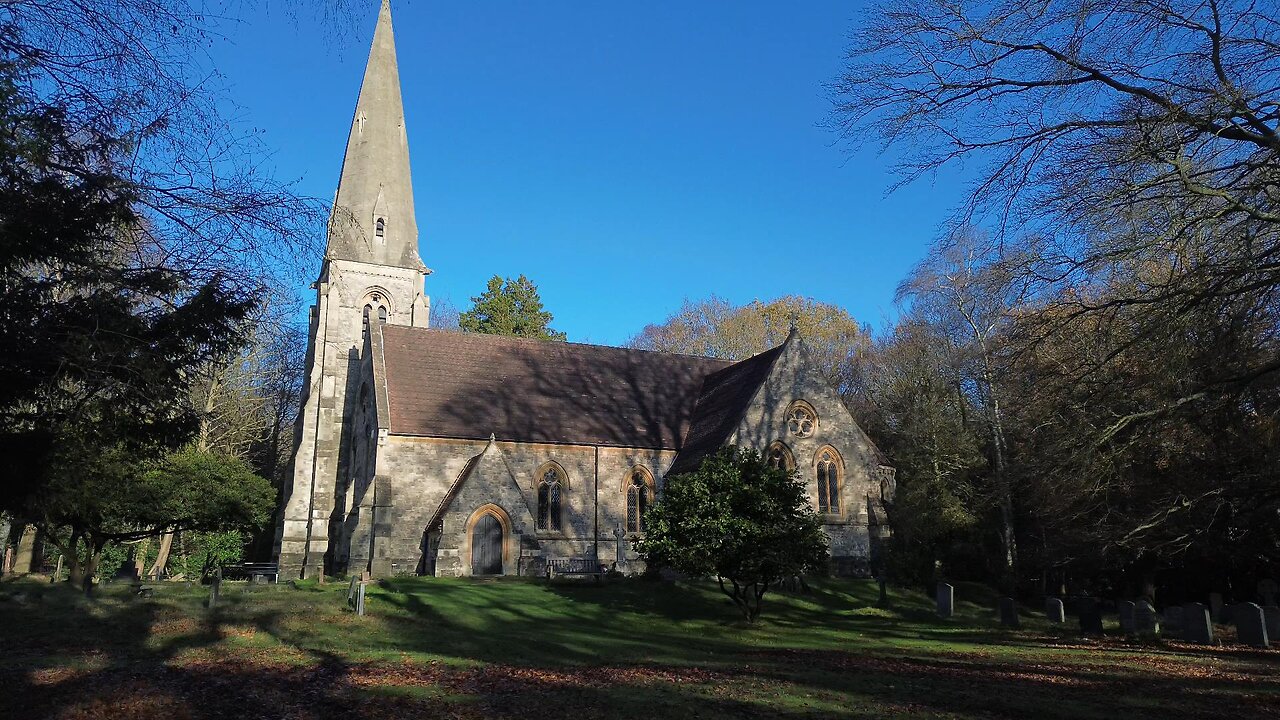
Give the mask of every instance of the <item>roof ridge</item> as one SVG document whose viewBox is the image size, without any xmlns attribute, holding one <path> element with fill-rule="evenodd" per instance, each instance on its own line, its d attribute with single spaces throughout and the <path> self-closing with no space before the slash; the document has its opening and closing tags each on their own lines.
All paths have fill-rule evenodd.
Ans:
<svg viewBox="0 0 1280 720">
<path fill-rule="evenodd" d="M 509 342 L 532 345 L 541 344 L 551 347 L 570 346 L 649 354 L 673 357 L 680 357 L 724 363 L 727 367 L 744 360 L 731 360 L 709 356 L 658 350 L 573 341 L 567 341 L 520 337 L 434 328 L 397 325 L 386 325 L 401 330 L 434 333 L 451 333 L 470 338 L 482 338 L 486 341 L 499 342 Z"/>
</svg>

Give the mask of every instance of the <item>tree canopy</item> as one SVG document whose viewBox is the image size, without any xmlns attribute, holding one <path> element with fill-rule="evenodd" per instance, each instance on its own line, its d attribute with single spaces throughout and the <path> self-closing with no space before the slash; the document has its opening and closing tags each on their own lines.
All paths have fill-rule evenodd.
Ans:
<svg viewBox="0 0 1280 720">
<path fill-rule="evenodd" d="M 793 472 L 770 465 L 757 451 L 728 447 L 705 459 L 696 471 L 668 477 L 660 498 L 644 515 L 645 534 L 639 541 L 638 550 L 652 568 L 667 567 L 690 576 L 716 576 L 721 590 L 733 600 L 750 623 L 758 617 L 764 594 L 784 578 L 826 571 L 827 539 L 813 510 L 804 482 Z"/>
<path fill-rule="evenodd" d="M 514 279 L 494 276 L 488 281 L 486 291 L 480 295 L 472 298 L 472 308 L 458 315 L 458 324 L 461 330 L 468 332 L 548 340 L 566 340 L 566 334 L 549 328 L 553 315 L 544 308 L 536 285 L 523 274 Z"/>
</svg>

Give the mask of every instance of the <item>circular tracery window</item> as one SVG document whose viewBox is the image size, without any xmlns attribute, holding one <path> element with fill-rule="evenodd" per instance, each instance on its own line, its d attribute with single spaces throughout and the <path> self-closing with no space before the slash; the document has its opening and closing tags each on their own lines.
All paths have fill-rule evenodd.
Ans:
<svg viewBox="0 0 1280 720">
<path fill-rule="evenodd" d="M 797 437 L 805 438 L 811 436 L 815 430 L 817 418 L 811 409 L 804 405 L 797 404 L 790 409 L 788 416 L 788 427 L 791 433 Z"/>
</svg>

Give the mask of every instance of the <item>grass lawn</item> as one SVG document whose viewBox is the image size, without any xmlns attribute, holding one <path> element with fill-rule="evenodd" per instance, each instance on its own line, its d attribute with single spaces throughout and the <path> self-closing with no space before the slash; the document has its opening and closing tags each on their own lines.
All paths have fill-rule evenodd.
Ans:
<svg viewBox="0 0 1280 720">
<path fill-rule="evenodd" d="M 108 587 L 91 602 L 64 588 L 25 582 L 0 583 L 0 718 L 435 718 L 683 718 L 760 717 L 1251 718 L 1280 717 L 1280 651 L 1254 651 L 1228 644 L 1225 648 L 1201 648 L 1173 643 L 1143 645 L 1116 639 L 1086 641 L 1027 616 L 1019 633 L 996 628 L 990 597 L 960 603 L 957 618 L 939 622 L 925 596 L 898 591 L 889 610 L 875 608 L 876 586 L 868 581 L 819 580 L 810 595 L 767 595 L 765 615 L 755 626 L 745 626 L 712 584 L 627 581 L 605 585 L 414 578 L 370 586 L 367 617 L 356 617 L 345 608 L 345 583 L 261 586 L 227 583 L 218 609 L 203 608 L 207 589 L 161 586 L 151 598 L 134 597 L 125 586 Z"/>
</svg>

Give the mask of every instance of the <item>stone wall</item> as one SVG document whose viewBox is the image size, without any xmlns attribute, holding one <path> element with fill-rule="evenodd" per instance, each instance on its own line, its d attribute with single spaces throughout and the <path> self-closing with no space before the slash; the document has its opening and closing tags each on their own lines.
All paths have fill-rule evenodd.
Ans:
<svg viewBox="0 0 1280 720">
<path fill-rule="evenodd" d="M 840 463 L 840 513 L 822 515 L 829 542 L 834 568 L 845 574 L 867 574 L 870 564 L 873 537 L 882 537 L 885 531 L 874 525 L 873 512 L 881 498 L 882 459 L 877 449 L 849 412 L 836 391 L 809 361 L 802 341 L 793 337 L 776 361 L 769 376 L 760 388 L 730 440 L 734 444 L 764 452 L 775 442 L 784 444 L 794 460 L 796 470 L 806 483 L 813 506 L 818 508 L 817 459 L 824 449 L 834 449 Z M 789 430 L 788 411 L 797 400 L 807 403 L 817 414 L 816 427 L 809 437 L 800 437 Z"/>
</svg>

